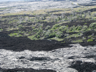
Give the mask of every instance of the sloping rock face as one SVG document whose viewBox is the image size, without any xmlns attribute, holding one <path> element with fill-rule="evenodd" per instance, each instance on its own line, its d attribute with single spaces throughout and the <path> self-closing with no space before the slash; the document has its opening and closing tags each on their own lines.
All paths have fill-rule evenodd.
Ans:
<svg viewBox="0 0 96 72">
<path fill-rule="evenodd" d="M 63 44 L 65 45 L 58 43 L 60 42 L 52 41 L 48 41 L 47 43 L 46 39 L 43 43 L 43 41 L 34 41 L 34 42 L 26 38 L 12 38 L 8 36 L 8 35 L 4 33 L 0 33 L 0 69 L 1 67 L 0 71 L 3 72 L 14 72 L 18 71 L 25 72 L 56 72 L 89 72 L 96 71 L 96 47 L 95 45 L 91 46 L 82 46 L 79 44 Z M 35 49 L 33 48 L 36 47 Z"/>
</svg>

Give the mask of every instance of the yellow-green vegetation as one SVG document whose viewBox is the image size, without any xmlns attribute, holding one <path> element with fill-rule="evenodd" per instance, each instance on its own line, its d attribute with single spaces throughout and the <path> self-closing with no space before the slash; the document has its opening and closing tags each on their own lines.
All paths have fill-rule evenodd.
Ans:
<svg viewBox="0 0 96 72">
<path fill-rule="evenodd" d="M 69 35 L 65 38 L 67 38 L 76 37 L 74 38 L 82 36 L 82 32 L 81 34 L 75 34 Z"/>
<path fill-rule="evenodd" d="M 36 35 L 31 35 L 33 36 L 28 36 L 29 39 L 34 40 L 39 40 L 34 36 Z"/>
<path fill-rule="evenodd" d="M 79 43 L 84 41 L 81 39 L 77 39 L 79 40 L 74 40 L 71 42 L 75 43 Z"/>
<path fill-rule="evenodd" d="M 18 33 L 13 33 L 9 34 L 9 36 L 21 37 L 22 35 Z"/>
<path fill-rule="evenodd" d="M 62 38 L 54 37 L 55 38 L 50 38 L 51 40 L 62 41 L 64 40 Z"/>
<path fill-rule="evenodd" d="M 66 31 L 69 29 L 67 24 L 67 26 L 63 25 L 65 26 L 60 26 L 59 29 L 59 31 L 63 31 L 61 32 Z"/>
<path fill-rule="evenodd" d="M 53 25 L 52 29 L 56 29 L 55 30 L 61 26 L 58 24 L 54 24 L 56 25 Z"/>
<path fill-rule="evenodd" d="M 0 29 L 0 32 L 4 30 L 2 29 Z"/>
<path fill-rule="evenodd" d="M 96 22 L 92 23 L 91 23 L 89 27 L 92 29 L 96 29 Z"/>
<path fill-rule="evenodd" d="M 92 42 L 94 40 L 92 39 L 88 39 L 87 42 Z"/>
<path fill-rule="evenodd" d="M 62 8 L 50 9 L 46 9 L 31 11 L 23 11 L 15 13 L 8 13 L 0 16 L 1 25 L 0 27 L 0 31 L 8 31 L 9 35 L 9 36 L 16 37 L 22 37 L 26 36 L 32 40 L 49 39 L 53 40 L 62 41 L 65 43 L 68 41 L 75 43 L 78 42 L 88 42 L 95 41 L 96 37 L 96 12 L 94 11 L 90 11 L 90 9 L 92 9 L 96 8 L 96 6 L 90 6 L 92 7 L 85 6 L 84 7 L 72 8 L 73 9 L 69 8 Z M 89 34 L 87 33 L 85 32 L 89 32 Z"/>
</svg>

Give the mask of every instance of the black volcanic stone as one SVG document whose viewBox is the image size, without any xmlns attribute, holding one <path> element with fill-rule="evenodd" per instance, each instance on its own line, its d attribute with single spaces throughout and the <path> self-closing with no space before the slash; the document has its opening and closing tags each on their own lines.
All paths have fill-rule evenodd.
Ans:
<svg viewBox="0 0 96 72">
<path fill-rule="evenodd" d="M 60 42 L 53 40 L 52 41 L 46 40 L 31 40 L 26 37 L 13 37 L 7 36 L 9 35 L 3 32 L 0 32 L 0 49 L 4 49 L 16 51 L 30 50 L 33 51 L 49 51 L 55 49 L 67 47 L 70 47 L 69 44 L 65 43 L 67 44 L 64 44 Z"/>
<path fill-rule="evenodd" d="M 30 68 L 28 69 L 23 68 L 21 69 L 0 69 L 0 72 L 56 72 L 56 71 L 44 69 L 42 70 L 35 70 Z"/>
<path fill-rule="evenodd" d="M 92 71 L 96 70 L 96 63 L 88 62 L 76 61 L 72 62 L 72 63 L 70 67 L 75 69 L 79 72 L 92 72 Z M 95 71 L 95 72 L 96 72 L 96 71 Z"/>
<path fill-rule="evenodd" d="M 50 57 L 33 57 L 29 60 L 32 61 L 40 61 L 47 60 L 47 61 L 52 59 L 48 58 Z"/>
</svg>

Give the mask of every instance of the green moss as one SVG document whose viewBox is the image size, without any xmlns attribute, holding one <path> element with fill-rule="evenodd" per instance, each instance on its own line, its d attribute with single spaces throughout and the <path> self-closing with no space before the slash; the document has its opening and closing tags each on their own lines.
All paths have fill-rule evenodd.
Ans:
<svg viewBox="0 0 96 72">
<path fill-rule="evenodd" d="M 78 32 L 82 31 L 82 26 L 78 25 L 79 26 L 72 26 L 68 28 L 67 28 L 66 32 L 68 33 L 73 32 Z"/>
<path fill-rule="evenodd" d="M 4 31 L 2 30 L 4 29 L 0 29 L 0 32 Z"/>
<path fill-rule="evenodd" d="M 68 28 L 68 26 L 60 26 L 59 28 L 59 32 L 60 30 L 62 32 L 67 30 Z"/>
<path fill-rule="evenodd" d="M 64 40 L 61 38 L 53 37 L 55 38 L 50 38 L 51 40 L 62 41 Z"/>
<path fill-rule="evenodd" d="M 19 25 L 19 27 L 18 25 L 19 29 L 23 29 L 24 28 L 23 25 Z"/>
<path fill-rule="evenodd" d="M 92 39 L 88 39 L 87 42 L 92 42 L 94 40 Z"/>
<path fill-rule="evenodd" d="M 55 32 L 51 30 L 49 30 L 45 33 L 44 37 L 47 38 L 51 38 L 55 37 Z"/>
<path fill-rule="evenodd" d="M 96 22 L 92 23 L 91 23 L 89 27 L 92 29 L 96 29 Z"/>
<path fill-rule="evenodd" d="M 28 34 L 31 34 L 33 32 L 28 32 Z"/>
<path fill-rule="evenodd" d="M 80 33 L 76 34 L 69 35 L 65 38 L 77 37 L 83 36 L 82 35 L 82 33 Z"/>
<path fill-rule="evenodd" d="M 60 43 L 65 43 L 65 41 L 64 41 Z"/>
<path fill-rule="evenodd" d="M 51 28 L 50 27 L 48 24 L 45 29 L 47 30 Z"/>
<path fill-rule="evenodd" d="M 81 32 L 82 31 L 87 31 L 88 30 L 88 26 L 87 25 L 83 25 Z"/>
<path fill-rule="evenodd" d="M 29 39 L 34 40 L 39 40 L 34 36 L 36 35 L 31 35 L 33 36 L 28 36 Z"/>
<path fill-rule="evenodd" d="M 40 38 L 40 35 L 37 35 L 37 38 Z"/>
<path fill-rule="evenodd" d="M 63 36 L 63 32 L 56 32 L 56 37 L 61 38 Z"/>
<path fill-rule="evenodd" d="M 51 12 L 50 14 L 47 14 L 47 10 L 46 13 L 45 17 L 44 14 L 42 14 L 40 15 L 34 12 L 32 15 L 35 13 L 35 16 L 33 17 L 29 16 L 32 14 L 30 14 L 27 16 L 19 16 L 19 15 L 23 15 L 22 14 L 18 14 L 18 16 L 15 16 L 16 17 L 12 16 L 12 17 L 8 15 L 10 17 L 2 17 L 1 22 L 1 24 L 3 24 L 9 23 L 8 28 L 4 28 L 4 30 L 10 29 L 10 31 L 14 30 L 15 31 L 16 29 L 16 32 L 10 34 L 8 35 L 18 37 L 23 35 L 24 36 L 29 36 L 27 37 L 33 40 L 45 39 L 44 38 L 50 39 L 50 38 L 58 41 L 71 39 L 71 37 L 73 37 L 77 39 L 79 36 L 82 40 L 83 39 L 82 36 L 83 33 L 87 31 L 91 31 L 92 29 L 96 31 L 96 22 L 89 25 L 89 28 L 87 24 L 87 23 L 89 19 L 91 23 L 92 17 L 90 20 L 89 18 L 87 14 L 88 13 L 78 14 L 80 13 L 75 13 L 74 9 L 73 11 L 73 15 L 66 15 L 65 13 L 70 13 L 72 12 L 68 9 L 70 11 L 63 10 L 65 11 L 61 11 L 64 13 L 64 17 L 62 15 L 60 16 L 57 15 L 57 17 L 54 12 L 52 13 L 54 17 L 51 16 Z M 86 39 L 89 38 L 93 40 L 93 39 L 90 35 L 88 38 L 87 36 L 85 40 L 84 38 L 84 41 L 88 41 Z M 73 42 L 81 42 L 81 40 L 76 40 L 74 41 L 73 39 Z M 50 24 L 48 25 L 46 24 L 53 22 L 51 26 Z M 59 13 L 55 13 L 57 14 L 61 14 L 61 12 Z M 71 21 L 73 25 L 70 25 Z M 80 25 L 82 23 L 83 23 L 83 27 L 82 25 Z M 78 23 L 79 23 L 79 22 L 81 23 L 79 24 L 75 24 Z M 32 29 L 30 28 L 27 27 L 32 27 Z M 1 29 L 0 29 L 1 32 L 3 30 Z M 78 34 L 73 34 L 73 33 L 77 33 Z M 12 15 L 14 14 L 10 14 Z M 83 18 L 84 16 L 84 20 Z M 1 25 L 3 26 L 5 25 Z M 18 28 L 18 32 L 17 30 Z"/>
<path fill-rule="evenodd" d="M 52 29 L 56 29 L 61 26 L 58 24 L 54 24 L 56 25 L 53 25 Z"/>
<path fill-rule="evenodd" d="M 93 35 L 89 35 L 88 38 L 91 38 L 92 36 Z"/>
<path fill-rule="evenodd" d="M 35 28 L 34 27 L 33 32 L 38 32 L 40 30 L 37 28 Z"/>
<path fill-rule="evenodd" d="M 76 25 L 76 30 L 80 31 L 82 28 L 82 26 L 78 25 L 77 27 Z"/>
<path fill-rule="evenodd" d="M 22 35 L 18 33 L 10 33 L 9 36 L 11 36 L 14 37 L 12 36 L 17 37 L 21 37 Z"/>
<path fill-rule="evenodd" d="M 32 27 L 32 29 L 35 29 L 35 27 Z"/>
<path fill-rule="evenodd" d="M 75 43 L 79 43 L 84 41 L 81 39 L 77 39 L 79 40 L 74 40 L 71 42 Z"/>
<path fill-rule="evenodd" d="M 76 27 L 75 26 L 71 26 L 68 30 L 70 32 L 75 32 L 76 31 Z"/>
<path fill-rule="evenodd" d="M 86 24 L 88 23 L 83 23 Z"/>
</svg>

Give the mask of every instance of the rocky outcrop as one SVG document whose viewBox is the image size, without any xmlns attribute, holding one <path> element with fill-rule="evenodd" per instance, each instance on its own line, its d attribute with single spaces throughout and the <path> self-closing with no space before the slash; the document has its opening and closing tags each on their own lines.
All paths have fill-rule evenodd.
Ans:
<svg viewBox="0 0 96 72">
<path fill-rule="evenodd" d="M 96 72 L 96 63 L 88 62 L 76 61 L 72 62 L 72 65 L 69 67 L 76 68 L 74 69 L 78 70 L 78 72 Z"/>
<path fill-rule="evenodd" d="M 30 50 L 35 51 L 39 51 L 37 50 L 42 51 L 49 51 L 55 49 L 69 46 L 69 44 L 65 43 L 67 44 L 63 44 L 59 42 L 54 40 L 50 41 L 51 40 L 31 40 L 26 37 L 16 37 L 18 38 L 14 37 L 11 37 L 6 34 L 7 33 L 0 32 L 0 49 L 4 49 L 16 51 Z"/>
<path fill-rule="evenodd" d="M 6 33 L 0 32 L 0 68 L 1 68 L 0 70 L 4 72 L 9 72 L 7 71 L 14 72 L 18 71 L 33 72 L 31 71 L 36 72 L 53 72 L 57 71 L 62 72 L 85 72 L 83 71 L 88 72 L 95 71 L 96 69 L 96 47 L 94 42 L 93 45 L 94 46 L 87 46 L 91 43 L 88 44 L 86 43 L 85 42 L 86 46 L 82 46 L 79 44 L 66 44 L 55 41 L 42 40 L 34 41 L 33 41 L 29 39 L 24 37 L 22 38 L 9 37 Z M 84 45 L 83 42 L 82 44 Z"/>
</svg>

